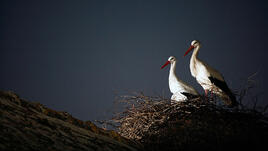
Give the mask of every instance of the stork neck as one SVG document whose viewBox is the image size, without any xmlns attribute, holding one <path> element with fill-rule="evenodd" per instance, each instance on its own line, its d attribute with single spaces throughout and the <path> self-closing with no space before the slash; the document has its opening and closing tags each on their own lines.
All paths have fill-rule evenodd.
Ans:
<svg viewBox="0 0 268 151">
<path fill-rule="evenodd" d="M 199 62 L 198 58 L 197 57 L 200 47 L 201 46 L 197 46 L 196 48 L 195 46 L 193 53 L 191 57 L 190 64 L 190 70 L 193 77 L 196 77 L 197 71 L 196 70 L 196 66 L 197 62 Z"/>
<path fill-rule="evenodd" d="M 169 77 L 175 77 L 176 76 L 175 72 L 176 68 L 176 61 L 172 63 L 171 64 Z"/>
<path fill-rule="evenodd" d="M 199 44 L 196 48 L 195 46 L 191 59 L 196 59 L 198 55 L 200 49 L 200 45 Z"/>
</svg>

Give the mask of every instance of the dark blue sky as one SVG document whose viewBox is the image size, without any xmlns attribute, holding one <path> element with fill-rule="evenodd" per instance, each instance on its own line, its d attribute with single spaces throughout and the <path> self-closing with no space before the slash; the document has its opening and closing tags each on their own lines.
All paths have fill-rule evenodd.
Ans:
<svg viewBox="0 0 268 151">
<path fill-rule="evenodd" d="M 202 45 L 199 57 L 221 72 L 232 89 L 237 89 L 248 76 L 259 70 L 258 78 L 259 84 L 258 92 L 267 92 L 267 72 L 266 68 L 267 50 L 268 5 L 266 1 L 219 1 L 215 0 L 155 1 L 134 0 L 108 1 L 67 0 L 51 1 L 28 0 L 24 1 L 5 0 L 0 2 L 0 53 L 0 90 L 13 90 L 23 98 L 40 102 L 53 109 L 66 111 L 83 120 L 91 120 L 103 118 L 106 111 L 111 109 L 114 98 L 114 91 L 130 90 L 137 91 L 145 91 L 147 95 L 164 93 L 170 98 L 170 93 L 168 87 L 168 69 L 160 70 L 160 66 L 172 55 L 178 58 L 177 73 L 180 78 L 198 89 L 200 93 L 203 93 L 202 89 L 191 76 L 189 68 L 190 55 L 186 57 L 182 57 L 189 46 L 191 41 L 195 39 L 201 41 Z M 260 102 L 267 103 L 263 98 Z"/>
</svg>

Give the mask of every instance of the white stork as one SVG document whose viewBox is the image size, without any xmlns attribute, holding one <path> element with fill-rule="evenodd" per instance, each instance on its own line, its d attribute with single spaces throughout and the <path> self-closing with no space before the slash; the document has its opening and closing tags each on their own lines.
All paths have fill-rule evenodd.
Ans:
<svg viewBox="0 0 268 151">
<path fill-rule="evenodd" d="M 175 72 L 176 64 L 176 59 L 174 56 L 170 56 L 168 60 L 161 68 L 162 69 L 169 64 L 171 64 L 169 75 L 169 86 L 170 90 L 173 94 L 171 98 L 171 100 L 178 101 L 184 101 L 189 99 L 198 97 L 199 95 L 197 91 L 192 87 L 181 80 L 177 77 Z"/>
<path fill-rule="evenodd" d="M 192 76 L 196 78 L 197 82 L 202 86 L 205 91 L 205 95 L 207 96 L 209 91 L 210 91 L 212 95 L 214 93 L 221 97 L 224 101 L 226 105 L 233 106 L 239 105 L 238 104 L 235 96 L 228 87 L 223 77 L 218 71 L 214 69 L 204 62 L 200 60 L 197 56 L 201 46 L 199 41 L 195 40 L 193 40 L 189 49 L 185 52 L 184 56 L 185 56 L 192 50 L 194 50 L 190 61 L 190 69 Z"/>
</svg>

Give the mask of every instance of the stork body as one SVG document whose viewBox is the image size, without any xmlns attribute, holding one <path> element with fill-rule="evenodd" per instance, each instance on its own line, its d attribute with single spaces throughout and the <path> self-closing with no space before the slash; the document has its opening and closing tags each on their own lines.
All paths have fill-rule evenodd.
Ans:
<svg viewBox="0 0 268 151">
<path fill-rule="evenodd" d="M 187 51 L 184 56 L 185 56 L 193 49 L 194 49 L 190 62 L 190 69 L 192 76 L 196 78 L 197 82 L 202 86 L 205 91 L 206 95 L 207 95 L 208 90 L 209 91 L 216 94 L 221 97 L 224 101 L 226 105 L 235 106 L 237 105 L 236 98 L 229 88 L 228 87 L 222 75 L 215 69 L 214 69 L 204 62 L 200 60 L 197 56 L 200 49 L 200 44 L 198 41 L 194 40 L 191 44 L 191 46 Z"/>
<path fill-rule="evenodd" d="M 166 65 L 171 64 L 170 70 L 169 73 L 169 86 L 171 93 L 173 93 L 171 100 L 180 101 L 182 101 L 197 97 L 199 96 L 198 92 L 192 87 L 181 80 L 177 77 L 175 72 L 176 70 L 176 58 L 172 56 L 171 56 L 166 63 L 161 68 L 161 69 L 165 67 Z"/>
</svg>

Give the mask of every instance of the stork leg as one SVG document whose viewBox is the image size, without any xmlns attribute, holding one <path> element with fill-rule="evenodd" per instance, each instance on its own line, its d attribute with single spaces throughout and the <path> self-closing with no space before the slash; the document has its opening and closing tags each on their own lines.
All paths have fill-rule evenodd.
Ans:
<svg viewBox="0 0 268 151">
<path fill-rule="evenodd" d="M 210 97 L 212 101 L 214 98 L 214 96 L 213 89 L 211 89 L 210 94 L 211 96 Z"/>
<path fill-rule="evenodd" d="M 205 89 L 205 97 L 208 97 L 208 91 L 209 90 Z"/>
<path fill-rule="evenodd" d="M 205 89 L 205 98 L 207 102 L 208 100 L 208 91 L 209 90 Z"/>
</svg>

